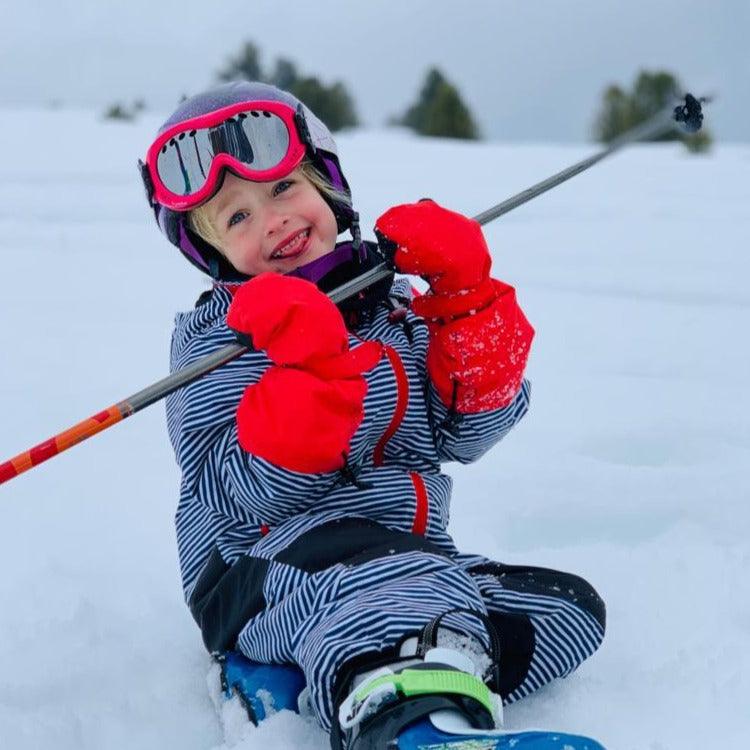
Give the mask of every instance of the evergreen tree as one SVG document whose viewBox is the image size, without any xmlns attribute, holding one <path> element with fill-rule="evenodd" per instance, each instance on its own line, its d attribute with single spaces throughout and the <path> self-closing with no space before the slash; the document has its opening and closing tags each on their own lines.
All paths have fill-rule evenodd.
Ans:
<svg viewBox="0 0 750 750">
<path fill-rule="evenodd" d="M 299 75 L 295 64 L 290 60 L 283 58 L 279 58 L 276 62 L 274 70 L 270 77 L 270 82 L 274 85 L 289 92 L 299 79 Z"/>
<path fill-rule="evenodd" d="M 634 126 L 634 118 L 629 97 L 618 85 L 610 85 L 604 93 L 602 111 L 599 116 L 596 127 L 597 139 L 607 143 L 611 142 L 620 134 L 625 132 Z"/>
<path fill-rule="evenodd" d="M 103 115 L 105 119 L 128 121 L 133 120 L 133 113 L 124 105 L 120 103 L 114 103 L 106 108 Z"/>
<path fill-rule="evenodd" d="M 219 74 L 220 80 L 226 81 L 240 79 L 266 82 L 288 91 L 305 103 L 333 131 L 358 124 L 353 100 L 342 82 L 336 82 L 330 86 L 323 85 L 317 77 L 300 75 L 294 62 L 285 58 L 278 58 L 271 73 L 265 74 L 261 65 L 259 49 L 252 43 L 247 41 L 238 55 L 230 59 L 225 67 Z"/>
<path fill-rule="evenodd" d="M 289 89 L 292 93 L 307 105 L 333 132 L 346 127 L 356 126 L 358 122 L 352 100 L 343 84 L 339 82 L 327 87 L 320 82 L 316 77 L 306 77 L 297 80 Z"/>
<path fill-rule="evenodd" d="M 458 91 L 442 74 L 437 68 L 432 68 L 427 73 L 417 102 L 408 109 L 401 118 L 394 120 L 398 124 L 402 124 L 423 135 L 470 139 L 479 139 L 479 131 L 469 110 L 463 101 Z"/>
<path fill-rule="evenodd" d="M 672 104 L 676 105 L 681 98 L 682 86 L 674 75 L 666 71 L 641 71 L 634 82 L 631 92 L 627 92 L 617 85 L 611 85 L 604 92 L 601 108 L 595 123 L 595 136 L 599 140 L 608 144 L 627 131 L 645 121 Z M 708 150 L 712 141 L 711 134 L 704 130 L 694 134 L 685 134 L 675 130 L 653 138 L 654 141 L 669 141 L 680 140 L 693 152 Z"/>
<path fill-rule="evenodd" d="M 260 60 L 260 54 L 256 45 L 251 42 L 246 42 L 239 53 L 234 57 L 230 58 L 225 68 L 218 73 L 220 81 L 228 81 L 240 79 L 251 81 L 256 81 L 264 80 Z"/>
<path fill-rule="evenodd" d="M 145 100 L 141 99 L 136 99 L 130 107 L 120 102 L 113 103 L 104 110 L 103 117 L 106 119 L 129 121 L 134 120 L 140 113 L 144 111 L 146 107 Z"/>
</svg>

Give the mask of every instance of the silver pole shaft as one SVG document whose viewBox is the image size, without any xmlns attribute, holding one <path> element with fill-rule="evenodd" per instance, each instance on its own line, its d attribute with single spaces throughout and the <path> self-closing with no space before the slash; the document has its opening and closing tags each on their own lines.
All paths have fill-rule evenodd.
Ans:
<svg viewBox="0 0 750 750">
<path fill-rule="evenodd" d="M 227 345 L 213 353 L 139 391 L 124 401 L 132 407 L 132 414 L 159 400 L 175 390 L 194 381 L 203 375 L 237 358 L 249 350 L 246 346 L 237 343 Z M 346 299 L 390 275 L 392 272 L 384 262 L 356 279 L 348 282 L 331 291 L 329 297 L 335 303 Z"/>
<path fill-rule="evenodd" d="M 507 213 L 586 170 L 603 159 L 629 144 L 637 141 L 655 137 L 678 127 L 673 115 L 673 107 L 662 111 L 646 122 L 622 135 L 603 150 L 569 167 L 534 185 L 480 214 L 475 219 L 481 224 L 485 224 Z"/>
<path fill-rule="evenodd" d="M 474 217 L 475 221 L 483 225 L 529 201 L 586 170 L 603 159 L 631 143 L 660 135 L 677 127 L 672 106 L 645 122 L 625 133 L 601 151 L 561 171 Z M 136 393 L 120 404 L 129 404 L 133 413 L 159 400 L 175 390 L 192 382 L 208 372 L 233 360 L 247 352 L 248 348 L 240 344 L 231 344 Z M 384 262 L 354 280 L 347 282 L 329 293 L 330 299 L 335 303 L 342 301 L 388 276 L 392 271 Z"/>
</svg>

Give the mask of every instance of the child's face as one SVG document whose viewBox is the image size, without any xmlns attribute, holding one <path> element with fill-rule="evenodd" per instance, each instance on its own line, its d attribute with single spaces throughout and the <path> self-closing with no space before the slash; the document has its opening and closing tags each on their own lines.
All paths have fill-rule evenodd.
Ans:
<svg viewBox="0 0 750 750">
<path fill-rule="evenodd" d="M 241 179 L 230 173 L 226 173 L 221 190 L 205 206 L 209 217 L 220 238 L 222 252 L 238 271 L 253 276 L 266 271 L 287 273 L 332 251 L 337 237 L 337 225 L 333 212 L 315 188 L 298 170 L 285 178 L 272 182 L 256 183 Z"/>
</svg>

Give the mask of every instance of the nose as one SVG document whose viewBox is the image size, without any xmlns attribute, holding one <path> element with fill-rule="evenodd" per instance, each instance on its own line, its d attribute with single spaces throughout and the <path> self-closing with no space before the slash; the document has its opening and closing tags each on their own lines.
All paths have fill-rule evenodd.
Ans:
<svg viewBox="0 0 750 750">
<path fill-rule="evenodd" d="M 269 236 L 276 234 L 285 226 L 288 221 L 288 218 L 285 213 L 279 211 L 269 207 L 266 214 L 265 229 L 266 235 Z"/>
</svg>

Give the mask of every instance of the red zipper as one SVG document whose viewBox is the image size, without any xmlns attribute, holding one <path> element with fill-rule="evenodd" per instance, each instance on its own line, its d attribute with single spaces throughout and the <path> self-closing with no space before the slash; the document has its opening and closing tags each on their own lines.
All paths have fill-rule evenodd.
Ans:
<svg viewBox="0 0 750 750">
<path fill-rule="evenodd" d="M 412 530 L 412 534 L 424 535 L 427 527 L 428 513 L 428 495 L 424 481 L 418 472 L 411 472 L 410 476 L 414 487 L 416 499 L 416 504 L 414 520 Z"/>
<path fill-rule="evenodd" d="M 396 377 L 397 393 L 397 400 L 395 409 L 390 423 L 374 449 L 373 462 L 375 466 L 381 466 L 383 462 L 383 457 L 385 446 L 395 433 L 400 425 L 407 409 L 409 394 L 409 384 L 405 369 L 397 352 L 392 346 L 384 345 L 385 351 Z"/>
</svg>

